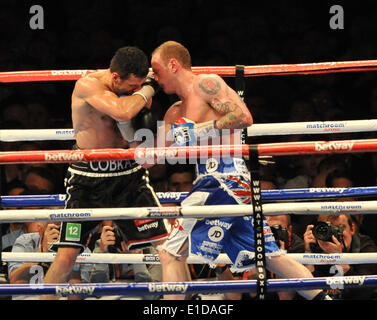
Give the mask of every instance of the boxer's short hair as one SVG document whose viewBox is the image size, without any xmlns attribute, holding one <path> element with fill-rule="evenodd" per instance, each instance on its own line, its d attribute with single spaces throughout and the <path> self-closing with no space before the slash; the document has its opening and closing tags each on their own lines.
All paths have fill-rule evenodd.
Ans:
<svg viewBox="0 0 377 320">
<path fill-rule="evenodd" d="M 153 51 L 152 56 L 156 53 L 160 53 L 160 56 L 164 63 L 168 64 L 167 63 L 170 58 L 175 58 L 182 66 L 183 67 L 187 69 L 191 69 L 192 64 L 191 61 L 191 57 L 189 52 L 188 49 L 181 44 L 175 41 L 166 41 L 158 47 Z"/>
<path fill-rule="evenodd" d="M 110 65 L 110 72 L 116 72 L 120 75 L 121 79 L 126 80 L 132 74 L 139 78 L 143 78 L 147 76 L 149 69 L 149 63 L 148 58 L 144 52 L 140 49 L 136 47 L 131 46 L 127 46 L 118 49 L 115 54 L 111 60 Z"/>
</svg>

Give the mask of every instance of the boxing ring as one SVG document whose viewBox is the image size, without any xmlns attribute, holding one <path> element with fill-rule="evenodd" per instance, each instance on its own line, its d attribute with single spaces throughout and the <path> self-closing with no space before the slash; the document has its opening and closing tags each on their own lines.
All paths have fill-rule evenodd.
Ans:
<svg viewBox="0 0 377 320">
<path fill-rule="evenodd" d="M 330 198 L 377 196 L 377 187 L 287 189 L 275 190 L 257 190 L 253 187 L 253 205 L 237 205 L 194 207 L 115 208 L 71 209 L 48 209 L 49 206 L 63 206 L 66 195 L 1 196 L 0 201 L 2 208 L 0 223 L 43 221 L 71 221 L 160 218 L 188 217 L 207 218 L 250 215 L 258 210 L 265 215 L 294 214 L 377 214 L 377 201 L 372 200 L 345 202 L 336 201 L 314 202 L 309 200 Z M 37 163 L 65 163 L 79 161 L 104 161 L 147 158 L 156 161 L 163 159 L 185 159 L 190 156 L 207 158 L 224 154 L 249 157 L 254 166 L 262 157 L 294 155 L 377 152 L 377 139 L 356 139 L 351 140 L 311 141 L 300 142 L 207 146 L 118 149 L 16 151 L 4 151 L 0 153 L 0 164 Z M 263 285 L 268 291 L 347 288 L 377 287 L 377 275 L 365 275 L 361 276 L 346 276 L 286 279 L 267 279 L 263 284 L 258 280 L 128 283 L 51 284 L 15 285 L 0 284 L 0 295 L 38 295 L 47 294 L 63 296 L 75 295 L 88 296 L 104 296 L 109 295 L 134 296 L 147 295 L 240 292 L 258 292 Z M 212 67 L 193 67 L 193 73 L 215 73 L 224 77 L 238 77 L 238 82 L 245 76 L 292 75 L 303 75 L 377 70 L 377 60 L 303 64 L 256 66 Z M 247 129 L 247 136 L 287 135 L 298 134 L 323 134 L 377 131 L 377 118 L 367 120 L 298 122 L 288 123 L 254 124 Z M 72 81 L 97 70 L 46 70 L 35 71 L 1 72 L 0 79 L 2 83 L 37 81 Z M 377 263 L 377 252 L 375 253 L 309 254 L 287 254 L 303 264 L 348 264 Z M 0 130 L 0 141 L 7 142 L 19 141 L 74 140 L 73 129 L 13 130 Z M 76 263 L 139 264 L 159 264 L 158 255 L 148 254 L 107 254 L 83 253 L 77 257 Z M 21 253 L 1 252 L 1 261 L 13 261 L 52 262 L 56 253 Z M 188 193 L 157 193 L 161 203 L 180 203 Z M 231 264 L 226 254 L 220 254 L 215 263 Z M 201 263 L 199 257 L 189 256 L 187 263 Z M 47 207 L 43 209 L 30 209 L 12 210 L 7 208 L 34 207 Z M 283 200 L 279 203 L 264 203 L 265 200 Z M 242 92 L 242 84 L 237 92 Z M 252 167 L 251 172 L 256 170 Z"/>
</svg>

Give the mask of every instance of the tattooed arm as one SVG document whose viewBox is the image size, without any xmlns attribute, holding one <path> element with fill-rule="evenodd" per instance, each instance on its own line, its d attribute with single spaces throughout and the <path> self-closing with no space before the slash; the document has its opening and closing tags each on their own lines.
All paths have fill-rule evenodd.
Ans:
<svg viewBox="0 0 377 320">
<path fill-rule="evenodd" d="M 251 113 L 243 101 L 241 100 L 236 92 L 228 86 L 222 78 L 216 75 L 200 75 L 196 84 L 195 85 L 195 92 L 199 95 L 214 109 L 223 116 L 216 121 L 216 128 L 220 130 L 223 129 L 241 129 L 246 127 L 252 125 L 253 121 Z"/>
</svg>

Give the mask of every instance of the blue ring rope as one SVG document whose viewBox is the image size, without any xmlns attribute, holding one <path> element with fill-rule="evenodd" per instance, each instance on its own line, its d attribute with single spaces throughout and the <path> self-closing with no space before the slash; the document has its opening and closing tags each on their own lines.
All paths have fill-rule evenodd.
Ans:
<svg viewBox="0 0 377 320">
<path fill-rule="evenodd" d="M 261 193 L 263 200 L 277 200 L 300 199 L 329 198 L 334 197 L 346 197 L 369 196 L 373 196 L 377 195 L 377 187 L 354 187 L 352 188 L 312 188 L 292 189 L 262 190 Z M 1 196 L 1 202 L 3 207 L 16 207 L 49 206 L 64 206 L 66 195 L 64 194 L 57 194 L 55 195 L 39 195 L 7 196 Z M 157 195 L 161 203 L 179 203 L 185 199 L 189 192 L 156 192 Z"/>
<path fill-rule="evenodd" d="M 151 295 L 174 294 L 214 293 L 233 292 L 255 292 L 257 285 L 256 280 L 239 280 L 235 281 L 211 281 L 207 282 L 203 281 L 185 282 L 167 282 L 163 283 L 159 282 L 131 283 L 103 283 L 81 284 L 36 284 L 32 285 L 26 284 L 19 284 L 12 285 L 6 284 L 0 285 L 0 295 L 37 295 L 48 294 L 66 296 L 72 295 L 89 296 L 100 296 L 113 295 L 132 296 Z M 369 275 L 365 276 L 331 277 L 280 279 L 271 279 L 267 280 L 267 285 L 268 291 L 291 290 L 333 289 L 356 288 L 361 288 L 375 286 L 377 285 L 377 275 Z"/>
</svg>

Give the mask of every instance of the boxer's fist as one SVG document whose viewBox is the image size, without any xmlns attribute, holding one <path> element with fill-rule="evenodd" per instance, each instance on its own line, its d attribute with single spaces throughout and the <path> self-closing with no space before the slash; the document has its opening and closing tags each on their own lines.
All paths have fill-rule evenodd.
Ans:
<svg viewBox="0 0 377 320">
<path fill-rule="evenodd" d="M 151 86 L 153 88 L 154 92 L 155 95 L 161 88 L 155 79 L 149 76 L 145 79 L 147 80 L 142 84 L 142 87 L 147 86 Z"/>
<path fill-rule="evenodd" d="M 216 128 L 216 121 L 209 121 L 197 124 L 191 120 L 182 117 L 176 120 L 172 125 L 172 133 L 174 140 L 175 144 L 180 146 L 187 145 L 192 145 L 196 144 L 198 140 L 207 139 L 210 137 L 218 136 L 220 134 Z"/>
<path fill-rule="evenodd" d="M 195 131 L 194 133 L 195 122 L 185 118 L 180 118 L 176 120 L 175 121 L 171 126 L 172 130 L 172 134 L 174 141 L 175 145 L 182 146 L 195 144 L 196 142 Z"/>
<path fill-rule="evenodd" d="M 152 77 L 148 76 L 146 80 L 142 85 L 142 88 L 139 90 L 133 93 L 133 95 L 140 95 L 145 101 L 145 103 L 149 103 L 147 102 L 159 91 L 160 87 L 157 82 Z"/>
<path fill-rule="evenodd" d="M 151 110 L 145 107 L 143 107 L 139 113 L 132 119 L 132 123 L 133 127 L 136 131 L 140 129 L 148 129 L 152 131 L 154 134 L 156 131 L 156 123 L 153 118 L 153 116 Z"/>
</svg>

